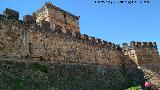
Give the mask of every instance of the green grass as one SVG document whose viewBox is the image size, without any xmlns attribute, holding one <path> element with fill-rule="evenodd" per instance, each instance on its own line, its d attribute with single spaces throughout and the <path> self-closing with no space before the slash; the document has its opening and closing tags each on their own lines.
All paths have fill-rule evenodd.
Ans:
<svg viewBox="0 0 160 90">
<path fill-rule="evenodd" d="M 125 90 L 139 90 L 139 86 L 134 86 L 136 87 L 131 87 Z"/>
<path fill-rule="evenodd" d="M 21 76 L 17 76 L 14 80 L 15 88 L 17 90 L 21 90 L 23 87 L 23 78 Z"/>
<path fill-rule="evenodd" d="M 31 66 L 36 69 L 42 72 L 47 73 L 47 69 L 46 65 L 35 63 L 36 64 L 32 64 Z"/>
</svg>

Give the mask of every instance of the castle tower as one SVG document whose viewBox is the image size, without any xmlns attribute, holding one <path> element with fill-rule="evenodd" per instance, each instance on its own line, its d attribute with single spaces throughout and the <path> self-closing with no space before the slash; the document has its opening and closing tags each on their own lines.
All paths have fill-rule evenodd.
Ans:
<svg viewBox="0 0 160 90">
<path fill-rule="evenodd" d="M 137 42 L 133 41 L 131 42 L 130 43 L 130 47 L 128 44 L 124 43 L 123 46 L 123 50 L 124 54 L 129 56 L 129 58 L 133 60 L 135 63 L 139 65 L 146 64 L 158 61 L 159 60 L 159 56 L 158 49 L 156 43 L 157 42 Z"/>
<path fill-rule="evenodd" d="M 72 33 L 74 36 L 76 32 L 80 32 L 79 27 L 79 16 L 76 16 L 68 12 L 61 9 L 60 8 L 53 5 L 51 4 L 53 3 L 48 2 L 50 3 L 47 3 L 41 8 L 35 12 L 36 22 L 38 23 L 44 21 L 42 20 L 47 21 L 50 23 L 50 28 L 53 30 L 61 31 L 63 32 L 67 32 L 68 30 L 72 32 Z"/>
</svg>

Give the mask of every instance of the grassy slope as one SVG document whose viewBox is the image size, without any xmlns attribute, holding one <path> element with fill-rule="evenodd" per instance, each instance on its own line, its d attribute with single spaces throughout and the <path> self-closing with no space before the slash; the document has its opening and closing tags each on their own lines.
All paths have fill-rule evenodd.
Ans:
<svg viewBox="0 0 160 90">
<path fill-rule="evenodd" d="M 25 62 L 20 62 L 6 61 L 0 60 L 0 90 L 48 90 L 52 90 L 50 89 L 57 90 L 123 90 L 126 88 L 130 87 L 130 86 L 139 84 L 139 82 L 135 80 L 131 79 L 132 78 L 130 73 L 123 73 L 122 71 L 114 69 L 113 67 L 108 67 L 97 65 L 90 65 L 70 64 L 48 64 Z M 123 77 L 125 76 L 126 78 Z"/>
</svg>

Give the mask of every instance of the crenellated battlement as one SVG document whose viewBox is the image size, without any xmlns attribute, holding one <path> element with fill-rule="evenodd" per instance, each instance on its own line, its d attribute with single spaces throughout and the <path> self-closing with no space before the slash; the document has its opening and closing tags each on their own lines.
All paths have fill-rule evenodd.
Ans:
<svg viewBox="0 0 160 90">
<path fill-rule="evenodd" d="M 36 23 L 36 18 L 30 15 L 25 15 L 23 18 L 24 23 L 27 24 L 32 24 Z"/>
<path fill-rule="evenodd" d="M 156 42 L 143 42 L 135 41 L 131 41 L 130 44 L 125 43 L 121 44 L 123 45 L 123 52 L 124 54 L 129 56 L 136 64 L 145 64 L 153 62 L 155 62 L 160 59 L 158 59 L 159 57 L 159 55 L 157 47 Z"/>
<path fill-rule="evenodd" d="M 60 35 L 61 35 L 61 33 L 65 34 L 73 38 L 74 38 L 87 42 L 85 43 L 93 46 L 104 47 L 112 49 L 115 49 L 120 48 L 118 49 L 122 48 L 113 43 L 105 41 L 106 40 L 102 40 L 98 38 L 96 38 L 92 36 L 90 36 L 86 34 L 82 34 L 79 32 L 73 32 L 69 30 L 66 30 L 66 32 L 62 32 L 62 30 L 58 29 L 59 30 L 55 30 L 55 31 L 51 33 L 56 33 Z M 36 17 L 33 16 L 35 15 L 26 15 L 23 17 L 23 21 L 20 21 L 25 25 L 30 25 L 30 27 L 33 23 L 35 27 L 31 27 L 34 28 L 38 28 L 36 27 L 42 28 L 51 29 L 50 27 L 50 23 L 48 21 L 42 20 L 42 21 L 37 23 L 36 21 Z M 0 17 L 6 18 L 8 19 L 12 19 L 18 17 L 12 14 L 15 12 L 17 12 L 19 14 L 17 11 L 10 9 L 7 8 L 8 11 L 9 9 L 10 13 L 8 13 L 6 17 L 6 14 L 5 15 L 0 15 Z M 9 18 L 7 17 L 8 16 L 12 17 L 13 18 Z M 15 20 L 17 20 L 16 18 Z"/>
<path fill-rule="evenodd" d="M 109 48 L 116 49 L 118 46 L 116 44 L 102 40 L 98 38 L 92 37 L 94 36 L 89 36 L 85 34 L 81 34 L 80 32 L 73 32 L 69 30 L 66 30 L 66 32 L 64 32 L 60 29 L 56 31 L 55 32 L 59 34 L 63 32 L 63 33 L 75 38 L 86 41 L 90 43 L 92 44 L 90 45 L 100 46 L 111 47 Z M 41 22 L 37 23 L 36 24 L 36 20 L 35 13 L 32 14 L 34 15 L 26 15 L 23 17 L 23 21 L 20 21 L 24 23 L 22 24 L 29 25 L 35 24 L 38 25 L 39 28 L 40 26 L 46 28 L 50 29 L 50 23 L 48 21 L 42 20 Z M 157 48 L 156 42 L 145 42 L 131 41 L 130 43 L 130 47 L 133 48 Z M 6 8 L 3 13 L 3 14 L 4 15 L 0 14 L 0 19 L 4 18 L 18 20 L 19 18 L 19 12 L 8 8 Z M 51 3 L 46 3 L 45 6 L 51 5 Z M 125 46 L 124 44 L 123 46 Z M 121 48 L 120 46 L 119 48 Z"/>
<path fill-rule="evenodd" d="M 139 41 L 135 42 L 137 41 L 132 41 L 131 43 L 130 41 L 130 46 L 134 48 L 157 48 L 156 42 L 137 42 Z"/>
<path fill-rule="evenodd" d="M 27 15 L 23 16 L 23 20 L 19 20 L 19 12 L 8 8 L 4 10 L 3 14 L 0 14 L 0 58 L 10 58 L 13 60 L 21 59 L 26 60 L 36 60 L 36 62 L 40 62 L 59 63 L 65 63 L 88 64 L 94 64 L 103 65 L 107 67 L 111 67 L 115 68 L 120 71 L 129 69 L 128 66 L 132 69 L 138 65 L 142 66 L 145 65 L 159 62 L 159 54 L 156 42 L 148 42 L 132 41 L 129 43 L 122 43 L 122 47 L 118 44 L 98 38 L 84 34 L 80 33 L 79 22 L 80 17 L 72 14 L 59 8 L 60 7 L 54 6 L 51 2 L 47 3 L 47 1 L 44 6 L 35 12 L 31 15 Z"/>
<path fill-rule="evenodd" d="M 3 56 L 11 56 L 15 57 L 16 56 L 21 57 L 40 58 L 46 60 L 51 60 L 57 62 L 63 62 L 86 63 L 96 63 L 101 64 L 121 66 L 122 61 L 124 55 L 122 54 L 127 54 L 130 58 L 138 64 L 140 61 L 148 61 L 143 59 L 149 58 L 158 59 L 156 58 L 160 56 L 158 54 L 156 42 L 142 42 L 134 41 L 130 42 L 130 45 L 126 43 L 123 43 L 123 47 L 121 49 L 120 45 L 91 36 L 84 34 L 80 33 L 80 32 L 78 24 L 79 17 L 78 17 L 59 8 L 55 6 L 50 3 L 46 3 L 43 7 L 31 15 L 24 15 L 23 20 L 19 20 L 19 12 L 16 11 L 11 9 L 5 9 L 4 13 L 0 15 L 0 39 L 3 41 L 0 41 L 0 57 Z M 10 47 L 5 49 L 2 49 L 6 47 Z M 17 47 L 15 49 L 15 46 L 19 46 Z"/>
<path fill-rule="evenodd" d="M 4 14 L 7 18 L 12 19 L 18 20 L 19 18 L 19 12 L 16 11 L 8 8 L 6 8 L 3 12 L 3 16 Z"/>
</svg>

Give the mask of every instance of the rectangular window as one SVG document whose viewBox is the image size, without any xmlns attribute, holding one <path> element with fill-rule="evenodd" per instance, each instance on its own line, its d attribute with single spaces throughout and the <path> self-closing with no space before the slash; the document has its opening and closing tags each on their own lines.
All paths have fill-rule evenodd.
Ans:
<svg viewBox="0 0 160 90">
<path fill-rule="evenodd" d="M 33 53 L 33 46 L 31 42 L 29 42 L 29 51 L 30 57 Z"/>
</svg>

